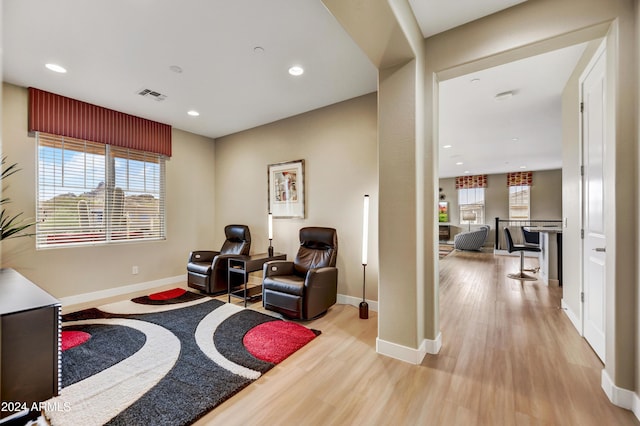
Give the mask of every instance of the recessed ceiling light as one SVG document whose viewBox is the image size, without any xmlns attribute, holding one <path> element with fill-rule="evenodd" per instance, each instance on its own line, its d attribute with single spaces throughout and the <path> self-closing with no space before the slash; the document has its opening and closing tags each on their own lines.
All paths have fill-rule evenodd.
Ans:
<svg viewBox="0 0 640 426">
<path fill-rule="evenodd" d="M 50 70 L 59 73 L 65 73 L 68 71 L 63 67 L 61 66 L 56 64 L 48 63 L 49 64 L 45 64 L 45 67 Z"/>
<path fill-rule="evenodd" d="M 193 116 L 195 117 L 200 115 L 199 111 L 191 110 L 187 112 L 188 115 Z"/>
<path fill-rule="evenodd" d="M 465 174 L 469 174 L 471 172 L 469 170 L 465 170 L 464 172 Z"/>
<path fill-rule="evenodd" d="M 513 140 L 511 141 L 517 141 L 520 139 L 516 137 L 515 137 L 511 139 Z"/>
<path fill-rule="evenodd" d="M 292 66 L 288 71 L 290 75 L 295 76 L 299 76 L 303 74 L 304 73 L 304 69 L 300 66 Z"/>
<path fill-rule="evenodd" d="M 456 165 L 462 165 L 465 163 L 461 162 L 456 162 Z"/>
<path fill-rule="evenodd" d="M 475 84 L 476 83 L 480 82 L 480 79 L 478 78 L 473 78 L 470 82 Z"/>
<path fill-rule="evenodd" d="M 452 145 L 444 145 L 443 148 L 446 149 L 452 148 Z"/>
<path fill-rule="evenodd" d="M 260 54 L 264 52 L 264 48 L 260 46 L 255 46 L 253 50 L 255 54 Z"/>
<path fill-rule="evenodd" d="M 504 100 L 512 97 L 514 93 L 511 91 L 505 91 L 507 92 L 498 93 L 495 97 L 496 100 Z"/>
<path fill-rule="evenodd" d="M 528 167 L 526 165 L 522 165 L 521 164 L 520 169 L 525 169 Z"/>
<path fill-rule="evenodd" d="M 173 65 L 168 68 L 173 72 L 178 73 L 178 74 L 183 72 L 182 68 L 181 67 L 176 65 Z"/>
</svg>

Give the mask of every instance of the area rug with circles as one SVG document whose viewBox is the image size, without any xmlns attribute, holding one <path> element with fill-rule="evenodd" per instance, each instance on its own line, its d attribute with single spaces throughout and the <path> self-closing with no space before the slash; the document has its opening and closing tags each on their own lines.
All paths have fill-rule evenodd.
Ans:
<svg viewBox="0 0 640 426">
<path fill-rule="evenodd" d="M 109 304 L 63 316 L 61 343 L 61 393 L 45 403 L 45 415 L 52 425 L 127 425 L 140 424 L 186 425 L 192 423 L 257 379 L 263 374 L 316 337 L 320 332 L 309 328 L 181 289 L 175 289 L 126 301 Z"/>
</svg>

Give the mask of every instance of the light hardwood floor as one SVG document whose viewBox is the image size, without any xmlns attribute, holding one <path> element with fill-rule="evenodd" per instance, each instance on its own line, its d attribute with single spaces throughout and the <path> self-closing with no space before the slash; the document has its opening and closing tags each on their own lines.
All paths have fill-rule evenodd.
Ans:
<svg viewBox="0 0 640 426">
<path fill-rule="evenodd" d="M 632 413 L 612 405 L 600 388 L 601 364 L 588 345 L 578 334 L 560 308 L 561 288 L 546 286 L 540 282 L 522 282 L 506 278 L 505 274 L 518 268 L 518 258 L 497 256 L 487 253 L 454 252 L 440 261 L 440 326 L 443 336 L 443 346 L 439 355 L 428 355 L 421 365 L 416 366 L 376 354 L 377 314 L 371 311 L 369 320 L 359 320 L 357 307 L 335 305 L 325 317 L 303 324 L 323 331 L 320 336 L 200 420 L 197 425 L 578 425 L 640 425 Z M 259 302 L 251 307 L 262 310 Z"/>
</svg>

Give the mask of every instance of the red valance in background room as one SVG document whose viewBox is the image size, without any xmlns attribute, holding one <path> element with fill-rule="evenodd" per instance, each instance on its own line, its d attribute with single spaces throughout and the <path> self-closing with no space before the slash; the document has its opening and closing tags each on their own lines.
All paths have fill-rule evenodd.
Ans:
<svg viewBox="0 0 640 426">
<path fill-rule="evenodd" d="M 532 186 L 532 171 L 527 171 L 525 172 L 512 172 L 507 174 L 507 187 L 516 186 Z"/>
<path fill-rule="evenodd" d="M 56 135 L 69 137 L 136 150 L 171 156 L 171 126 L 87 103 L 34 88 L 29 88 L 29 113 L 28 128 L 29 132 L 43 132 Z"/>
<path fill-rule="evenodd" d="M 483 175 L 479 175 L 461 176 L 456 177 L 455 184 L 455 188 L 458 189 L 487 188 L 487 174 Z"/>
</svg>

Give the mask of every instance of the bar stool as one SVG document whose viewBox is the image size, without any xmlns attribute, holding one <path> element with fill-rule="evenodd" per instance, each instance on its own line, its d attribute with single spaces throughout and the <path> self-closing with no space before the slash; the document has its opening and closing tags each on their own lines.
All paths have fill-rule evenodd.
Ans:
<svg viewBox="0 0 640 426">
<path fill-rule="evenodd" d="M 510 253 L 517 251 L 521 252 L 520 253 L 520 271 L 517 273 L 513 273 L 507 274 L 507 277 L 514 279 L 531 281 L 535 281 L 537 278 L 534 277 L 525 273 L 524 264 L 524 251 L 535 252 L 541 252 L 540 247 L 522 245 L 518 245 L 514 244 L 510 231 L 506 226 L 504 232 L 506 237 L 507 247 L 507 251 Z"/>
<path fill-rule="evenodd" d="M 533 231 L 529 231 L 523 226 L 521 229 L 524 240 L 524 245 L 529 246 L 535 246 L 539 247 L 540 245 L 540 233 L 538 232 Z"/>
</svg>

